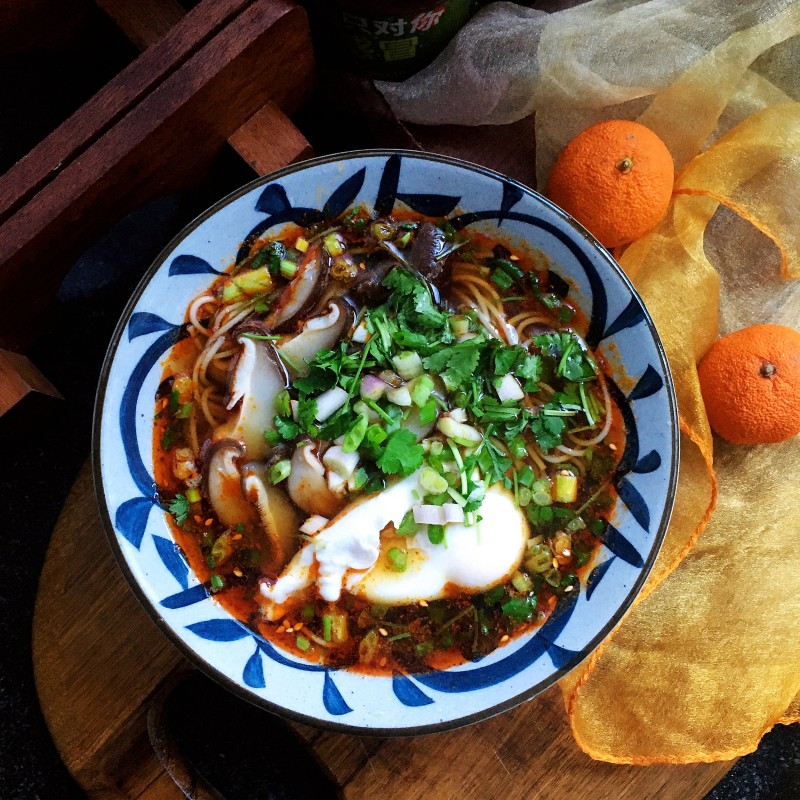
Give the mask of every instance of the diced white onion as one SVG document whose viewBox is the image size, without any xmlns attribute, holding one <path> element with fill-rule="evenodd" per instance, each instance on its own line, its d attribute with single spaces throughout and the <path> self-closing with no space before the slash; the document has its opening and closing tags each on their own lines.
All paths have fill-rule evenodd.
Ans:
<svg viewBox="0 0 800 800">
<path fill-rule="evenodd" d="M 520 385 L 514 376 L 510 374 L 505 374 L 501 380 L 499 385 L 496 390 L 499 400 L 502 402 L 509 400 L 519 400 L 524 398 L 525 394 Z"/>
<path fill-rule="evenodd" d="M 446 414 L 437 421 L 437 427 L 446 437 L 455 439 L 466 444 L 477 444 L 481 442 L 483 438 L 481 433 L 476 428 L 456 420 Z"/>
<path fill-rule="evenodd" d="M 441 507 L 444 513 L 445 523 L 464 523 L 464 512 L 461 506 L 455 503 L 444 503 Z"/>
<path fill-rule="evenodd" d="M 326 526 L 329 521 L 329 519 L 320 515 L 314 515 L 310 517 L 300 526 L 299 531 L 309 535 L 314 534 Z"/>
<path fill-rule="evenodd" d="M 413 351 L 405 351 L 393 357 L 392 362 L 398 374 L 405 380 L 411 380 L 424 372 L 420 355 Z"/>
<path fill-rule="evenodd" d="M 292 399 L 290 402 L 291 416 L 296 423 L 298 421 L 299 405 L 299 401 Z"/>
<path fill-rule="evenodd" d="M 400 386 L 398 387 L 389 388 L 386 394 L 388 400 L 395 405 L 402 407 L 408 407 L 412 405 L 412 400 L 408 386 Z"/>
<path fill-rule="evenodd" d="M 320 394 L 317 400 L 317 406 L 316 419 L 321 422 L 326 420 L 337 411 L 346 403 L 348 396 L 347 392 L 343 389 L 339 387 L 334 387 Z"/>
<path fill-rule="evenodd" d="M 442 506 L 438 506 L 426 504 L 421 504 L 413 507 L 413 511 L 414 521 L 418 524 L 424 524 L 445 525 L 445 513 Z"/>
<path fill-rule="evenodd" d="M 360 343 L 366 343 L 370 337 L 370 335 L 364 320 L 362 320 L 354 331 L 351 338 L 353 342 Z"/>
<path fill-rule="evenodd" d="M 381 398 L 389 387 L 386 383 L 379 378 L 373 375 L 366 375 L 362 377 L 360 384 L 360 394 L 362 398 L 376 401 Z"/>
<path fill-rule="evenodd" d="M 342 446 L 337 444 L 328 448 L 322 458 L 323 464 L 331 471 L 344 478 L 345 480 L 353 474 L 358 465 L 360 458 L 358 452 L 345 452 Z"/>
<path fill-rule="evenodd" d="M 465 409 L 461 408 L 453 408 L 447 413 L 450 417 L 458 422 L 465 423 L 467 420 L 467 414 Z"/>
</svg>

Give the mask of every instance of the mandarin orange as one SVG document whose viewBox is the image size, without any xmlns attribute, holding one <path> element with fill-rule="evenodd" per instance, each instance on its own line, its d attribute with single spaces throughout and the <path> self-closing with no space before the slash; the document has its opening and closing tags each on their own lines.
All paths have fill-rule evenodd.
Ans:
<svg viewBox="0 0 800 800">
<path fill-rule="evenodd" d="M 639 123 L 622 120 L 609 120 L 592 125 L 570 141 L 558 157 L 549 178 L 546 195 L 581 223 L 608 249 L 629 243 L 652 230 L 664 216 L 669 205 L 674 181 L 674 164 L 669 150 L 657 135 Z"/>
<path fill-rule="evenodd" d="M 738 330 L 717 340 L 703 357 L 698 368 L 701 390 L 710 425 L 715 432 L 728 441 L 739 444 L 773 443 L 783 441 L 800 433 L 800 332 L 781 325 L 759 324 Z"/>
</svg>

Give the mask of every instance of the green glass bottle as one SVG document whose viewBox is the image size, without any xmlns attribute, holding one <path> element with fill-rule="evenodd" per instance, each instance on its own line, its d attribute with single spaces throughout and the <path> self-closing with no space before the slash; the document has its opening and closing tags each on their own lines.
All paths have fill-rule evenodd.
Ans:
<svg viewBox="0 0 800 800">
<path fill-rule="evenodd" d="M 476 6 L 475 0 L 387 0 L 337 0 L 338 20 L 355 69 L 371 77 L 389 80 L 402 80 L 430 63 L 469 18 Z"/>
</svg>

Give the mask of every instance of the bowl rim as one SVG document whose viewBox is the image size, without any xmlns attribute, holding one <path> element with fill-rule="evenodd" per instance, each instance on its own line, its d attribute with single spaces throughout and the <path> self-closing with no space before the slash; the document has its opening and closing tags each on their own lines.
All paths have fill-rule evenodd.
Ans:
<svg viewBox="0 0 800 800">
<path fill-rule="evenodd" d="M 673 379 L 664 347 L 651 316 L 634 285 L 606 248 L 580 223 L 537 191 L 502 173 L 468 160 L 426 151 L 397 148 L 366 148 L 333 153 L 297 162 L 248 182 L 218 200 L 180 229 L 161 250 L 141 277 L 124 308 L 111 336 L 99 375 L 93 412 L 91 457 L 94 489 L 105 534 L 115 559 L 134 595 L 155 624 L 190 663 L 242 699 L 286 719 L 320 729 L 349 734 L 385 737 L 402 737 L 453 730 L 503 713 L 543 693 L 586 660 L 615 629 L 632 606 L 650 574 L 662 547 L 674 508 L 679 469 L 680 443 L 677 402 Z M 670 436 L 667 445 L 672 455 L 672 464 L 668 478 L 664 506 L 649 554 L 624 600 L 598 632 L 579 653 L 579 657 L 552 672 L 546 679 L 503 701 L 468 715 L 438 722 L 406 727 L 368 727 L 325 719 L 295 711 L 257 694 L 214 666 L 180 638 L 136 579 L 120 545 L 106 500 L 101 469 L 101 430 L 108 379 L 124 332 L 143 293 L 181 241 L 223 208 L 261 186 L 316 166 L 361 158 L 391 157 L 395 155 L 462 168 L 516 187 L 555 214 L 600 255 L 605 264 L 625 286 L 641 308 L 644 321 L 651 335 L 663 374 L 670 420 Z"/>
</svg>

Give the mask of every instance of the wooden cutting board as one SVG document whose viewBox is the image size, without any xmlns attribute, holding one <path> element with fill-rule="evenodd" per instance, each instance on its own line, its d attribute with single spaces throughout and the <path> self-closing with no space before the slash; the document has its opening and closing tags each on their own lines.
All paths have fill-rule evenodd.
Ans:
<svg viewBox="0 0 800 800">
<path fill-rule="evenodd" d="M 101 523 L 87 462 L 81 470 L 55 527 L 41 576 L 33 627 L 33 651 L 35 678 L 43 713 L 65 765 L 91 797 L 133 800 L 209 799 L 220 796 L 196 775 L 164 731 L 162 709 L 167 696 L 194 669 L 158 629 L 135 598 L 113 558 Z M 625 767 L 592 761 L 575 745 L 567 724 L 557 687 L 510 712 L 460 730 L 402 739 L 380 739 L 325 732 L 288 722 L 285 727 L 316 756 L 348 800 L 371 800 L 391 794 L 393 800 L 483 800 L 487 798 L 569 800 L 588 797 L 619 800 L 695 800 L 704 796 L 732 766 L 732 762 L 681 766 Z"/>
</svg>

